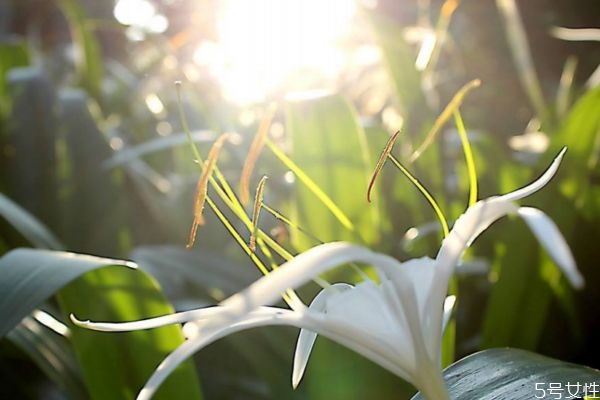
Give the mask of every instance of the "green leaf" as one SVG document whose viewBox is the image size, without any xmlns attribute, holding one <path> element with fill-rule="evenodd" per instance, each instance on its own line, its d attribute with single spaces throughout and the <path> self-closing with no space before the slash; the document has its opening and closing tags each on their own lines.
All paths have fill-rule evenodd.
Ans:
<svg viewBox="0 0 600 400">
<path fill-rule="evenodd" d="M 508 400 L 515 400 L 539 398 L 558 398 L 548 392 L 551 383 L 562 388 L 562 398 L 568 398 L 567 384 L 571 385 L 600 384 L 600 371 L 550 358 L 526 351 L 517 349 L 490 349 L 469 356 L 453 364 L 444 371 L 444 376 L 451 400 L 478 400 L 483 399 Z M 583 387 L 569 386 L 573 394 L 578 394 L 574 398 L 582 398 L 584 391 Z M 422 396 L 418 394 L 411 400 L 422 400 Z M 600 386 L 596 386 L 596 393 L 600 392 Z"/>
<path fill-rule="evenodd" d="M 56 139 L 57 161 L 56 176 L 59 201 L 56 213 L 59 217 L 55 231 L 71 249 L 86 253 L 107 254 L 123 254 L 128 248 L 131 231 L 127 224 L 132 218 L 127 212 L 124 180 L 121 171 L 109 171 L 101 167 L 102 163 L 113 153 L 99 127 L 93 112 L 95 103 L 91 101 L 85 92 L 79 89 L 62 89 L 58 93 L 60 134 Z"/>
<path fill-rule="evenodd" d="M 0 118 L 4 117 L 8 114 L 8 110 L 10 106 L 10 100 L 7 96 L 7 86 L 6 77 L 9 70 L 13 68 L 25 66 L 29 64 L 29 52 L 25 41 L 23 40 L 12 38 L 8 39 L 4 38 L 0 40 Z"/>
<path fill-rule="evenodd" d="M 64 390 L 70 399 L 86 399 L 88 396 L 74 352 L 67 338 L 51 330 L 32 316 L 27 316 L 14 328 L 9 332 L 6 337 L 25 352 L 47 377 Z M 37 309 L 34 315 L 42 312 Z"/>
<path fill-rule="evenodd" d="M 12 68 L 7 77 L 8 89 L 12 104 L 6 127 L 5 136 L 1 138 L 5 153 L 0 160 L 1 175 L 0 186 L 5 194 L 42 221 L 53 231 L 58 218 L 55 213 L 57 201 L 54 174 L 56 168 L 55 141 L 58 132 L 57 119 L 54 107 L 56 96 L 49 80 L 39 68 L 32 67 Z"/>
<path fill-rule="evenodd" d="M 7 197 L 0 193 L 0 215 L 34 246 L 41 248 L 56 249 L 61 249 L 64 247 L 57 238 L 40 222 L 32 215 L 17 204 Z"/>
<path fill-rule="evenodd" d="M 342 224 L 307 187 L 298 182 L 292 208 L 292 221 L 323 241 L 346 240 L 371 244 L 378 243 L 378 211 L 376 206 L 367 202 L 366 194 L 371 171 L 375 165 L 371 162 L 364 132 L 353 107 L 342 96 L 333 95 L 285 102 L 286 127 L 291 143 L 292 158 L 299 168 L 315 182 L 335 203 L 340 210 L 348 217 L 353 225 L 352 230 Z M 318 244 L 302 233 L 292 230 L 292 241 L 300 251 Z"/>
<path fill-rule="evenodd" d="M 58 3 L 62 10 L 69 24 L 74 43 L 77 47 L 77 54 L 76 65 L 80 83 L 92 95 L 98 99 L 101 94 L 101 85 L 103 81 L 103 61 L 101 55 L 100 48 L 91 24 L 89 22 L 82 7 L 82 3 L 75 0 L 60 0 Z"/>
<path fill-rule="evenodd" d="M 87 272 L 108 265 L 133 265 L 123 261 L 105 259 L 65 252 L 28 249 L 15 249 L 0 258 L 0 292 L 2 296 L 0 300 L 0 337 L 2 337 L 32 311 L 68 283 Z"/>
<path fill-rule="evenodd" d="M 112 321 L 141 319 L 170 313 L 174 310 L 165 300 L 155 282 L 147 275 L 136 269 L 136 265 L 128 262 L 54 251 L 25 249 L 18 249 L 12 251 L 0 259 L 0 292 L 4 294 L 0 300 L 0 337 L 4 335 L 41 303 L 59 291 L 58 296 L 64 314 L 74 313 L 81 318 Z M 181 330 L 175 325 L 154 330 L 117 334 L 93 332 L 78 328 L 72 331 L 72 341 L 79 360 L 90 396 L 94 399 L 132 399 L 162 359 L 183 341 Z M 190 364 L 183 364 L 161 388 L 156 398 L 201 398 L 196 376 Z"/>
<path fill-rule="evenodd" d="M 590 178 L 594 179 L 598 172 L 598 160 L 597 151 L 599 143 L 600 127 L 600 86 L 587 92 L 581 96 L 569 112 L 557 133 L 552 136 L 551 147 L 542 161 L 542 165 L 550 160 L 562 147 L 566 146 L 569 150 L 557 177 L 561 180 L 561 190 L 563 194 L 573 199 L 578 199 L 595 185 L 590 185 Z M 589 201 L 595 200 L 592 196 Z"/>
<path fill-rule="evenodd" d="M 401 27 L 394 21 L 376 12 L 366 11 L 368 17 L 380 46 L 383 52 L 386 66 L 395 89 L 395 93 L 400 104 L 403 117 L 408 118 L 413 118 L 412 111 L 422 112 L 427 109 L 424 95 L 421 86 L 421 74 L 415 67 L 415 63 L 416 55 L 411 48 L 405 41 Z"/>
<path fill-rule="evenodd" d="M 179 132 L 163 137 L 151 138 L 138 145 L 131 145 L 117 152 L 109 158 L 104 161 L 103 168 L 112 168 L 132 162 L 138 161 L 141 157 L 158 152 L 166 151 L 181 146 L 189 146 L 189 140 L 184 133 Z M 189 133 L 194 143 L 212 144 L 215 140 L 217 136 L 213 131 L 205 130 L 200 130 Z"/>
</svg>

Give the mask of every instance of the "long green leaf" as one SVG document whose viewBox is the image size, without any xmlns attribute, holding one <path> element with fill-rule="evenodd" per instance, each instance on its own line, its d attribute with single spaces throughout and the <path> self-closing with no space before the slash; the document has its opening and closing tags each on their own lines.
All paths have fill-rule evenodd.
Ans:
<svg viewBox="0 0 600 400">
<path fill-rule="evenodd" d="M 8 253 L 0 259 L 0 301 L 0 337 L 4 336 L 7 332 L 13 328 L 34 309 L 53 295 L 68 283 L 87 272 L 108 265 L 134 266 L 123 261 L 105 259 L 71 253 L 45 250 L 23 249 L 17 249 Z"/>
<path fill-rule="evenodd" d="M 525 33 L 525 29 L 518 9 L 515 0 L 496 0 L 497 6 L 503 18 L 502 21 L 504 23 L 507 37 L 514 61 L 523 87 L 539 119 L 544 122 L 546 129 L 550 128 L 549 109 L 544 98 L 543 92 L 538 78 L 536 72 L 527 38 Z"/>
<path fill-rule="evenodd" d="M 558 387 L 563 390 L 553 392 L 561 394 L 561 398 L 582 398 L 585 391 L 583 385 L 596 385 L 596 394 L 600 393 L 600 372 L 590 368 L 561 361 L 518 349 L 490 349 L 469 356 L 453 364 L 444 371 L 444 377 L 452 400 L 477 400 L 484 399 L 507 400 L 517 400 L 539 398 L 558 398 L 557 394 L 553 394 L 548 390 Z M 418 393 L 412 400 L 420 400 L 424 398 Z M 567 390 L 571 390 L 572 397 L 569 397 Z"/>
<path fill-rule="evenodd" d="M 90 94 L 97 98 L 101 95 L 101 85 L 103 81 L 103 64 L 99 45 L 97 40 L 85 13 L 82 2 L 74 0 L 60 0 L 58 3 L 62 10 L 69 24 L 74 43 L 78 50 L 77 54 L 76 65 L 80 83 Z"/>
<path fill-rule="evenodd" d="M 415 117 L 414 112 L 421 113 L 427 110 L 427 106 L 421 85 L 422 76 L 415 66 L 416 55 L 404 39 L 403 33 L 401 27 L 394 21 L 376 12 L 366 11 L 368 19 L 372 26 L 376 37 L 383 52 L 387 69 L 391 78 L 403 117 L 412 121 Z"/>
<path fill-rule="evenodd" d="M 32 67 L 12 68 L 7 75 L 8 94 L 11 99 L 11 107 L 5 137 L 2 137 L 2 144 L 11 150 L 0 158 L 1 171 L 0 186 L 5 194 L 42 221 L 54 232 L 58 218 L 55 212 L 57 203 L 54 173 L 56 169 L 55 140 L 58 132 L 57 119 L 54 107 L 56 96 L 49 80 L 39 68 Z"/>
<path fill-rule="evenodd" d="M 10 224 L 24 237 L 32 244 L 37 247 L 57 250 L 64 248 L 60 242 L 46 227 L 27 211 L 7 197 L 0 193 L 0 216 L 4 218 Z"/>
<path fill-rule="evenodd" d="M 4 335 L 42 302 L 57 293 L 63 310 L 66 314 L 75 313 L 81 318 L 100 320 L 129 320 L 146 318 L 174 312 L 161 294 L 155 282 L 147 275 L 136 269 L 133 263 L 68 253 L 43 250 L 18 249 L 12 251 L 0 259 L 0 291 L 3 295 L 0 299 L 0 337 Z M 162 359 L 183 341 L 181 330 L 176 325 L 155 330 L 112 335 L 76 329 L 72 333 L 72 339 L 90 395 L 93 399 L 132 399 Z M 200 392 L 194 371 L 186 363 L 162 387 L 157 398 L 200 398 Z"/>
<path fill-rule="evenodd" d="M 7 334 L 7 338 L 24 351 L 46 376 L 64 390 L 70 399 L 86 399 L 88 396 L 74 352 L 67 339 L 47 327 L 32 316 L 27 316 L 13 329 Z"/>
</svg>

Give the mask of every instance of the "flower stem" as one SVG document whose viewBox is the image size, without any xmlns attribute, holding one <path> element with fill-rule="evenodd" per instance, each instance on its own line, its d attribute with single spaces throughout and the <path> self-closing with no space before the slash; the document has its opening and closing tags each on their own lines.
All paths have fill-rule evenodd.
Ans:
<svg viewBox="0 0 600 400">
<path fill-rule="evenodd" d="M 418 387 L 422 396 L 423 400 L 449 400 L 450 398 L 442 374 L 440 370 L 436 368 L 431 368 L 421 381 L 421 385 Z"/>
</svg>

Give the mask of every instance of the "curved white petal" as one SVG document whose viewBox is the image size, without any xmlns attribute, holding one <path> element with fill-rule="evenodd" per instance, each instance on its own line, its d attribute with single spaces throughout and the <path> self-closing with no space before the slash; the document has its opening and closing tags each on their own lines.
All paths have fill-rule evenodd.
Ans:
<svg viewBox="0 0 600 400">
<path fill-rule="evenodd" d="M 549 182 L 556 173 L 558 169 L 563 157 L 567 149 L 568 148 L 564 147 L 551 164 L 542 176 L 541 176 L 531 184 L 507 194 L 501 196 L 502 199 L 508 201 L 514 201 L 528 196 L 539 190 Z"/>
<path fill-rule="evenodd" d="M 292 381 L 292 385 L 295 390 L 302 378 L 306 368 L 310 354 L 318 333 L 302 328 L 300 331 L 297 342 L 293 362 Z M 318 293 L 308 307 L 308 312 L 326 312 L 326 305 L 327 299 L 341 291 L 345 291 L 353 288 L 353 286 L 345 283 L 336 283 Z"/>
<path fill-rule="evenodd" d="M 298 326 L 298 321 L 302 318 L 301 314 L 285 309 L 264 307 L 254 312 L 246 315 L 245 317 L 234 324 L 229 324 L 225 323 L 218 325 L 212 325 L 204 331 L 197 335 L 192 339 L 187 340 L 163 360 L 152 375 L 138 395 L 136 400 L 147 400 L 151 398 L 162 383 L 171 373 L 176 367 L 197 351 L 219 339 L 235 332 L 260 326 L 283 324 Z"/>
<path fill-rule="evenodd" d="M 232 316 L 241 315 L 260 306 L 274 303 L 286 289 L 299 287 L 325 271 L 349 262 L 361 262 L 373 265 L 394 267 L 399 266 L 400 262 L 386 255 L 375 253 L 364 247 L 342 242 L 334 242 L 320 245 L 300 254 L 266 276 L 255 282 L 245 290 L 230 297 L 222 302 L 222 306 L 227 307 Z"/>
<path fill-rule="evenodd" d="M 447 296 L 444 302 L 443 309 L 443 311 L 442 332 L 444 332 L 451 317 L 456 303 L 456 296 L 454 295 L 449 295 L 451 296 Z"/>
<path fill-rule="evenodd" d="M 372 334 L 367 326 L 360 330 L 342 321 L 335 319 L 320 318 L 316 319 L 308 313 L 304 319 L 300 322 L 304 328 L 312 330 L 340 344 L 369 359 L 377 364 L 409 382 L 414 382 L 415 376 L 415 372 L 412 366 L 412 361 L 407 358 L 404 349 L 399 349 L 388 342 L 380 340 L 378 336 Z"/>
<path fill-rule="evenodd" d="M 80 320 L 72 313 L 70 316 L 71 321 L 76 325 L 84 328 L 99 331 L 118 332 L 149 329 L 163 326 L 188 322 L 198 320 L 202 320 L 216 316 L 223 312 L 217 307 L 207 307 L 209 308 L 198 309 L 161 316 L 137 321 L 113 323 L 105 322 L 92 322 L 88 320 L 84 321 Z"/>
<path fill-rule="evenodd" d="M 555 223 L 544 213 L 537 209 L 529 207 L 520 207 L 518 213 L 528 225 L 540 243 L 561 269 L 570 282 L 573 287 L 581 289 L 584 285 L 584 279 L 578 270 L 574 259 L 570 249 Z"/>
<path fill-rule="evenodd" d="M 368 333 L 368 328 L 360 331 L 342 322 L 328 320 L 326 315 L 320 315 L 314 316 L 309 313 L 302 313 L 289 310 L 270 307 L 262 307 L 245 315 L 232 324 L 227 323 L 227 318 L 220 319 L 221 323 L 214 325 L 204 325 L 199 326 L 200 332 L 192 338 L 186 341 L 162 361 L 139 394 L 137 400 L 149 400 L 157 389 L 176 367 L 198 350 L 223 337 L 236 332 L 260 326 L 271 325 L 287 325 L 306 329 L 316 332 L 333 340 L 364 356 L 402 378 L 412 382 L 415 378 L 412 371 L 408 369 L 401 354 L 387 344 L 381 342 L 375 337 Z M 220 307 L 223 312 L 228 311 Z"/>
</svg>

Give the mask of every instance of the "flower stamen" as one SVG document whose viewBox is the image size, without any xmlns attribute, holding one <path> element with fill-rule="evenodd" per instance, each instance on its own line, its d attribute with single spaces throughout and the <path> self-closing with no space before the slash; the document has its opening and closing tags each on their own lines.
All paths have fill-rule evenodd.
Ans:
<svg viewBox="0 0 600 400">
<path fill-rule="evenodd" d="M 186 248 L 191 248 L 194 244 L 198 226 L 204 224 L 203 210 L 207 195 L 208 182 L 214 168 L 221 149 L 224 143 L 228 138 L 229 134 L 225 133 L 218 138 L 210 149 L 208 157 L 197 184 L 196 195 L 194 209 L 194 219 Z"/>
</svg>

